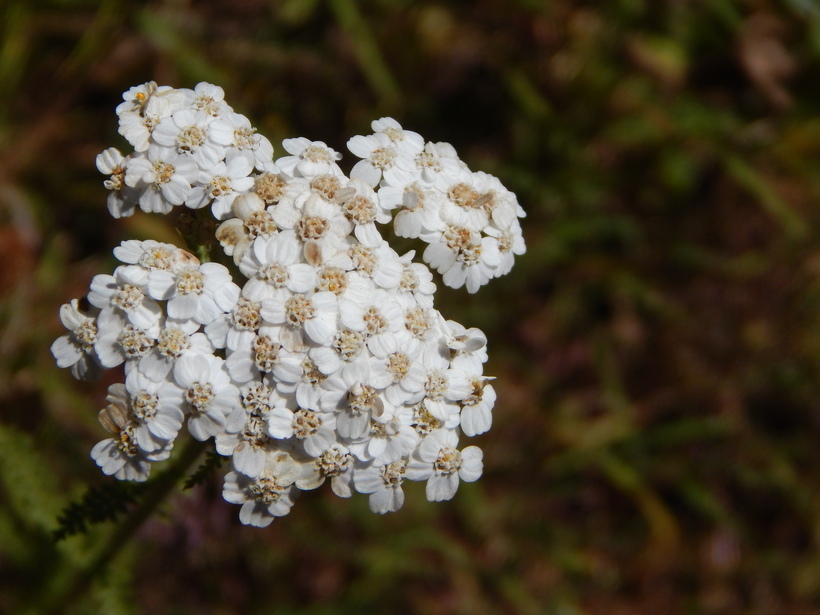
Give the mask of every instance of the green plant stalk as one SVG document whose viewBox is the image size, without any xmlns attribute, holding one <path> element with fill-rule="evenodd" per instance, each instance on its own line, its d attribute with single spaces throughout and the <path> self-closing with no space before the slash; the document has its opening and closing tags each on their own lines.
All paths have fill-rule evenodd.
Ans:
<svg viewBox="0 0 820 615">
<path fill-rule="evenodd" d="M 201 442 L 191 438 L 185 443 L 179 456 L 155 481 L 142 498 L 140 503 L 112 534 L 106 543 L 85 567 L 73 571 L 65 582 L 55 591 L 46 593 L 42 604 L 30 611 L 39 615 L 57 615 L 68 612 L 67 610 L 76 600 L 84 595 L 91 584 L 120 553 L 137 531 L 167 497 L 208 445 L 209 441 Z"/>
</svg>

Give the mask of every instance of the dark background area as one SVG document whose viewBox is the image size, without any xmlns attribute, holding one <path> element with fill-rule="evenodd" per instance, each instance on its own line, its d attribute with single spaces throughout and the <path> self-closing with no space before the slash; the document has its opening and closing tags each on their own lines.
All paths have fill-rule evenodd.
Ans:
<svg viewBox="0 0 820 615">
<path fill-rule="evenodd" d="M 88 454 L 104 435 L 95 416 L 116 373 L 101 382 L 79 383 L 55 366 L 48 347 L 61 333 L 58 306 L 85 293 L 92 276 L 114 268 L 111 249 L 126 237 L 178 241 L 167 219 L 143 214 L 111 220 L 93 157 L 108 146 L 123 147 L 114 112 L 124 90 L 149 80 L 181 88 L 206 80 L 224 87 L 227 101 L 275 144 L 296 135 L 321 140 L 343 153 L 349 136 L 370 132 L 370 121 L 389 114 L 430 141 L 450 141 L 472 169 L 492 173 L 519 196 L 528 250 L 509 274 L 472 295 L 440 286 L 436 306 L 446 317 L 486 331 L 497 398 L 492 431 L 469 442 L 484 449 L 485 475 L 444 504 L 428 504 L 421 484 L 409 484 L 404 509 L 387 517 L 370 514 L 365 495 L 342 501 L 325 488 L 302 495 L 290 515 L 262 530 L 240 526 L 237 508 L 221 500 L 221 477 L 170 498 L 66 613 L 142 614 L 396 613 L 465 614 L 820 613 L 820 83 L 820 6 L 811 0 L 411 1 L 394 0 L 6 1 L 0 5 L 0 613 L 23 613 L 108 540 L 114 525 L 104 523 L 54 546 L 50 536 L 62 508 L 105 479 Z"/>
</svg>

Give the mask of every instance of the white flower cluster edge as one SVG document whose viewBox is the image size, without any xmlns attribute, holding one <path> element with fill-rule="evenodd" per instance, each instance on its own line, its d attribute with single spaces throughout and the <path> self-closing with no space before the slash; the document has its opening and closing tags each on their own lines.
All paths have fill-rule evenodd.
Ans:
<svg viewBox="0 0 820 615">
<path fill-rule="evenodd" d="M 128 240 L 113 250 L 121 265 L 110 275 L 95 275 L 86 298 L 61 306 L 60 317 L 68 332 L 51 345 L 57 364 L 82 380 L 124 363 L 125 382 L 112 385 L 98 419 L 111 436 L 95 445 L 90 454 L 106 475 L 137 481 L 147 480 L 152 463 L 168 459 L 177 435 L 185 428 L 196 441 L 214 439 L 217 452 L 232 459 L 222 490 L 226 501 L 241 505 L 241 523 L 263 527 L 289 512 L 298 490 L 312 490 L 328 480 L 335 495 L 369 494 L 370 509 L 379 514 L 397 510 L 403 505 L 402 481 L 425 481 L 429 501 L 452 499 L 461 481 L 476 481 L 483 472 L 482 451 L 474 445 L 459 450 L 459 435 L 475 436 L 490 429 L 495 392 L 482 368 L 487 359 L 485 334 L 445 319 L 434 307 L 433 273 L 410 252 L 400 257 L 387 243 L 376 226 L 393 221 L 396 235 L 425 240 L 424 261 L 442 274 L 446 285 L 471 291 L 511 269 L 514 256 L 525 251 L 518 218 L 525 216 L 514 195 L 488 174 L 470 171 L 448 143 L 428 143 L 389 117 L 372 122 L 373 135 L 351 137 L 347 147 L 358 159 L 348 178 L 336 163 L 342 156 L 321 142 L 298 138 L 283 141 L 287 155 L 274 161 L 272 144 L 226 104 L 221 87 L 201 82 L 193 91 L 148 83 L 131 88 L 117 108 L 119 131 L 135 150 L 126 155 L 111 147 L 97 156 L 97 168 L 107 176 L 108 208 L 113 217 L 129 216 L 136 210 L 167 214 L 176 206 L 210 210 L 219 224 L 215 236 L 244 279 L 240 288 L 225 265 L 199 261 L 193 254 L 165 242 Z"/>
</svg>

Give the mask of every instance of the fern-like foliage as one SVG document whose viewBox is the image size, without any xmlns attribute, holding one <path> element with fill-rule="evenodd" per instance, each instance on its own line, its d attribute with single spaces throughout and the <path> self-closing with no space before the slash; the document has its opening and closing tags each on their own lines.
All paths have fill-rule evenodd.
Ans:
<svg viewBox="0 0 820 615">
<path fill-rule="evenodd" d="M 42 471 L 53 463 L 44 453 L 44 448 L 38 446 L 31 434 L 25 432 L 14 426 L 0 423 L 0 506 L 0 510 L 19 520 L 26 529 L 47 532 L 53 525 L 53 520 L 65 502 L 64 496 L 56 479 L 56 474 Z M 0 560 L 3 560 L 3 549 L 0 547 Z M 0 543 L 4 543 L 4 537 L 0 535 Z"/>
<path fill-rule="evenodd" d="M 79 502 L 73 502 L 67 506 L 57 518 L 59 527 L 51 533 L 56 543 L 69 536 L 86 532 L 89 525 L 110 521 L 115 521 L 131 507 L 135 504 L 146 488 L 146 483 L 136 483 L 124 481 L 113 482 L 90 486 Z"/>
<path fill-rule="evenodd" d="M 182 489 L 187 490 L 205 482 L 221 467 L 224 457 L 213 451 L 207 451 L 205 454 L 205 459 L 194 472 L 191 476 L 187 478 Z"/>
</svg>

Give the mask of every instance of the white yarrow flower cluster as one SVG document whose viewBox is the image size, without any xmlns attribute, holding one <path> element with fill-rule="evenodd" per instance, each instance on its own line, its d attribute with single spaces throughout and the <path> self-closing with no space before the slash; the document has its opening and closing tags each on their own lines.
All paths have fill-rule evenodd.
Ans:
<svg viewBox="0 0 820 615">
<path fill-rule="evenodd" d="M 273 147 L 267 139 L 257 134 L 246 117 L 235 113 L 225 102 L 222 88 L 201 82 L 194 90 L 169 88 L 151 82 L 132 88 L 124 94 L 124 102 L 117 107 L 119 130 L 135 151 L 125 156 L 113 147 L 97 156 L 97 167 L 102 173 L 111 175 L 105 186 L 111 191 L 108 201 L 109 212 L 115 217 L 131 216 L 137 206 L 145 212 L 169 213 L 174 206 L 181 205 L 196 209 L 210 205 L 216 219 L 228 218 L 235 197 L 251 190 L 254 181 L 251 175 L 254 169 L 262 171 L 273 155 Z"/>
<path fill-rule="evenodd" d="M 355 136 L 348 141 L 348 149 L 362 160 L 353 167 L 350 177 L 359 178 L 378 190 L 379 206 L 387 211 L 398 209 L 394 222 L 397 236 L 423 239 L 428 245 L 423 254 L 423 260 L 442 275 L 445 284 L 453 288 L 465 287 L 472 294 L 491 279 L 509 273 L 515 256 L 525 253 L 525 246 L 518 218 L 526 216 L 514 194 L 505 188 L 497 178 L 482 172 L 471 172 L 459 158 L 451 144 L 426 142 L 417 133 L 405 130 L 393 118 L 383 118 L 372 123 L 373 135 Z"/>
<path fill-rule="evenodd" d="M 202 262 L 182 248 L 154 241 L 126 241 L 113 251 L 120 264 L 111 275 L 95 275 L 86 298 L 63 306 L 59 315 L 68 332 L 51 345 L 57 363 L 78 378 L 93 378 L 101 369 L 124 365 L 125 383 L 112 385 L 99 421 L 110 436 L 93 447 L 92 456 L 105 473 L 121 479 L 147 480 L 152 463 L 168 459 L 176 438 L 186 431 L 198 441 L 214 439 L 217 452 L 232 461 L 222 490 L 226 501 L 241 505 L 240 521 L 260 527 L 289 512 L 298 491 L 314 489 L 327 480 L 336 495 L 368 494 L 371 510 L 382 514 L 402 507 L 404 480 L 425 481 L 429 501 L 452 499 L 461 481 L 476 481 L 482 473 L 482 451 L 475 446 L 459 447 L 460 435 L 475 436 L 490 429 L 495 393 L 482 368 L 487 358 L 485 335 L 445 319 L 434 306 L 432 273 L 410 253 L 400 256 L 384 240 L 378 227 L 394 219 L 397 234 L 427 241 L 423 257 L 455 288 L 466 284 L 469 291 L 510 269 L 513 256 L 525 251 L 518 218 L 524 215 L 514 196 L 490 175 L 470 172 L 449 145 L 427 143 L 388 117 L 372 123 L 374 134 L 351 138 L 348 148 L 361 159 L 347 178 L 337 163 L 341 156 L 324 143 L 301 138 L 285 140 L 286 156 L 274 161 L 272 145 L 224 102 L 222 89 L 202 82 L 192 91 L 148 83 L 128 90 L 119 108 L 120 132 L 135 150 L 124 155 L 112 147 L 98 156 L 97 166 L 108 178 L 109 210 L 115 217 L 131 215 L 136 210 L 166 214 L 176 206 L 210 210 L 220 224 L 215 235 L 240 281 L 222 263 Z"/>
</svg>

